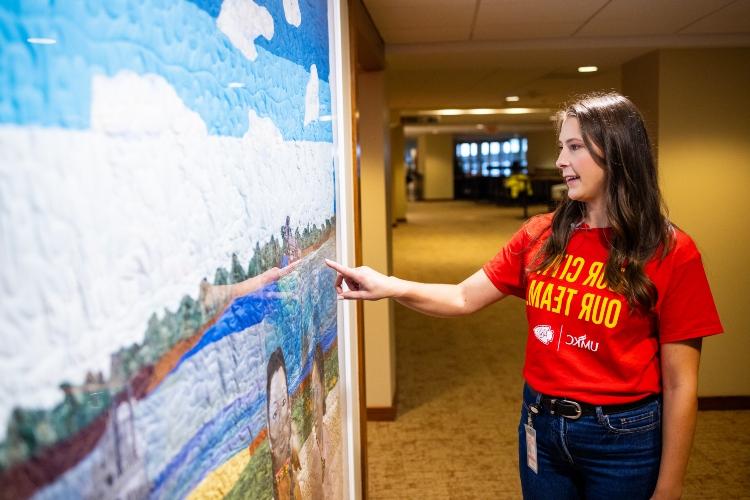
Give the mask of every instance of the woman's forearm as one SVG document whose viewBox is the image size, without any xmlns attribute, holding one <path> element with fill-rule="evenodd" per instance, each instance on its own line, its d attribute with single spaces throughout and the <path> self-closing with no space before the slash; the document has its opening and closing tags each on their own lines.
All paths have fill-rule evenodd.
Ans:
<svg viewBox="0 0 750 500">
<path fill-rule="evenodd" d="M 663 391 L 662 442 L 662 455 L 657 483 L 652 499 L 677 499 L 681 498 L 684 479 L 691 450 L 697 418 L 697 391 L 701 338 L 661 345 L 662 387 Z"/>
<path fill-rule="evenodd" d="M 442 317 L 460 316 L 474 312 L 468 308 L 468 304 L 463 292 L 461 285 L 449 284 L 438 284 L 422 283 L 404 280 L 391 276 L 389 280 L 393 289 L 392 298 L 403 305 L 424 314 Z"/>
<path fill-rule="evenodd" d="M 683 483 L 692 446 L 697 416 L 697 399 L 695 391 L 687 387 L 673 389 L 665 388 L 663 396 L 664 400 L 662 426 L 662 455 L 658 479 L 653 499 L 679 499 L 682 494 Z"/>
</svg>

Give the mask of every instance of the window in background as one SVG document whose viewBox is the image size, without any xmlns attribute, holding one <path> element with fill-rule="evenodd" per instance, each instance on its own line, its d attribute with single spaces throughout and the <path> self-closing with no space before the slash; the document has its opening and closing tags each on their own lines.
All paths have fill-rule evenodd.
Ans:
<svg viewBox="0 0 750 500">
<path fill-rule="evenodd" d="M 454 162 L 457 168 L 457 174 L 466 177 L 507 177 L 514 173 L 527 173 L 527 155 L 528 143 L 526 137 L 511 137 L 498 140 L 461 140 L 456 142 Z M 513 164 L 517 164 L 520 168 L 520 172 L 513 172 Z"/>
</svg>

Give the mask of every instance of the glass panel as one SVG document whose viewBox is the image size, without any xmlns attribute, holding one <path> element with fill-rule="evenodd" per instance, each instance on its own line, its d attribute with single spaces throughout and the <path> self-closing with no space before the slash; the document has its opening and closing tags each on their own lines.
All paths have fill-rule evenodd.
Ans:
<svg viewBox="0 0 750 500">
<path fill-rule="evenodd" d="M 522 136 L 513 138 L 489 140 L 473 142 L 466 141 L 456 142 L 455 147 L 455 163 L 460 172 L 467 176 L 498 177 L 506 177 L 515 173 L 526 173 L 528 165 L 526 155 L 528 148 L 528 140 Z"/>
</svg>

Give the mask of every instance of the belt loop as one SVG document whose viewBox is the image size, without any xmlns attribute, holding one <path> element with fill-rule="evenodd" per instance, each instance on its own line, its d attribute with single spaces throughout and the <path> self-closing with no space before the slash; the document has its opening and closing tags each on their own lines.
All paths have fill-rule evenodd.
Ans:
<svg viewBox="0 0 750 500">
<path fill-rule="evenodd" d="M 595 408 L 597 420 L 599 423 L 603 423 L 607 418 L 604 414 L 602 406 L 596 406 Z"/>
<path fill-rule="evenodd" d="M 531 394 L 534 401 L 533 405 L 536 405 L 537 407 L 541 406 L 541 402 L 543 395 L 543 394 L 537 391 L 527 383 L 525 385 L 528 389 Z"/>
</svg>

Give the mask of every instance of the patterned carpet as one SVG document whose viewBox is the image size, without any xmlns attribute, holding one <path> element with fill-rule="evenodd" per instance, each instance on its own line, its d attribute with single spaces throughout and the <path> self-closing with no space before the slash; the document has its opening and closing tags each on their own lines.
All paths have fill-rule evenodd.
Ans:
<svg viewBox="0 0 750 500">
<path fill-rule="evenodd" d="M 396 304 L 398 414 L 396 422 L 368 422 L 368 499 L 520 499 L 520 485 L 517 475 L 517 431 L 522 383 L 521 373 L 526 330 L 523 301 L 510 297 L 470 317 L 454 319 L 429 318 Z M 394 274 L 407 279 L 436 282 L 457 282 L 479 269 L 522 224 L 521 209 L 466 202 L 421 202 L 408 205 L 408 222 L 394 229 Z M 701 412 L 683 499 L 750 498 L 750 411 Z M 530 213 L 539 213 L 544 207 L 538 207 Z"/>
</svg>

